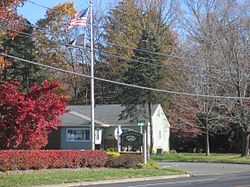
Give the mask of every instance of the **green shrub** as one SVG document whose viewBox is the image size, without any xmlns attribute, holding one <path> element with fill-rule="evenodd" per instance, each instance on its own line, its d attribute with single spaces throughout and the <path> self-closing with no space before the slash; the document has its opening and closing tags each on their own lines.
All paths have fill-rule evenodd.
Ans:
<svg viewBox="0 0 250 187">
<path fill-rule="evenodd" d="M 177 151 L 175 150 L 170 150 L 170 153 L 175 154 L 177 154 Z"/>
<path fill-rule="evenodd" d="M 109 148 L 108 147 L 107 152 L 117 152 L 115 148 Z"/>
<path fill-rule="evenodd" d="M 139 164 L 143 162 L 143 158 L 142 155 L 134 154 L 122 154 L 118 157 L 109 157 L 109 159 L 107 165 L 108 167 L 113 168 L 139 168 Z"/>
<path fill-rule="evenodd" d="M 120 156 L 120 153 L 118 152 L 113 152 L 109 151 L 111 152 L 107 152 L 108 157 L 111 158 L 116 158 Z"/>
<path fill-rule="evenodd" d="M 138 164 L 139 169 L 140 168 L 151 169 L 159 169 L 159 165 L 156 161 L 150 160 L 147 162 L 147 164 L 142 163 Z"/>
</svg>

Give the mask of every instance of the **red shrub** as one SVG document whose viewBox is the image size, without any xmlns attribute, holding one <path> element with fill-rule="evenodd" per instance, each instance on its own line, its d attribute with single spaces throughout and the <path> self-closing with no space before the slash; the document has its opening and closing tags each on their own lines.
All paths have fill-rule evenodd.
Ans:
<svg viewBox="0 0 250 187">
<path fill-rule="evenodd" d="M 31 169 L 54 168 L 66 168 L 89 167 L 102 167 L 106 166 L 108 159 L 107 153 L 105 151 L 95 150 L 96 151 L 88 150 L 81 151 L 75 150 L 0 150 L 0 171 L 15 170 L 19 169 L 22 170 Z"/>
</svg>

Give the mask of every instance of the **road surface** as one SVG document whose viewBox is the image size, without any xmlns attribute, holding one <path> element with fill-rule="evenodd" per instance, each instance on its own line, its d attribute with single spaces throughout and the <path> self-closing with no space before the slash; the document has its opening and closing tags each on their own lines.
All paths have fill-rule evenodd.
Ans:
<svg viewBox="0 0 250 187">
<path fill-rule="evenodd" d="M 160 162 L 161 167 L 169 167 L 188 171 L 192 173 L 194 177 L 186 178 L 153 180 L 149 181 L 133 182 L 120 183 L 91 185 L 88 186 L 95 187 L 159 187 L 202 187 L 250 187 L 250 165 L 240 164 L 229 164 L 207 163 L 194 163 L 172 162 Z"/>
</svg>

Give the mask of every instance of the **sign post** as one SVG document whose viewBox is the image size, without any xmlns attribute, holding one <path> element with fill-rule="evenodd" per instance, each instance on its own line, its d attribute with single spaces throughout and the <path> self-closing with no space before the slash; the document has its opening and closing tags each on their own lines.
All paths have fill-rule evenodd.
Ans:
<svg viewBox="0 0 250 187">
<path fill-rule="evenodd" d="M 146 130 L 145 128 L 144 133 L 143 140 L 144 138 L 143 145 L 143 152 L 144 160 L 144 164 L 147 164 L 147 139 L 146 134 Z"/>
<path fill-rule="evenodd" d="M 145 120 L 138 120 L 137 123 L 139 127 L 140 125 L 140 133 L 143 134 L 143 127 L 145 124 Z M 143 153 L 143 145 L 141 148 L 141 153 Z"/>
<path fill-rule="evenodd" d="M 145 123 L 145 120 L 138 120 L 137 123 L 139 127 L 140 125 L 140 131 L 142 135 L 143 133 L 143 127 Z"/>
<path fill-rule="evenodd" d="M 135 147 L 143 146 L 144 163 L 145 165 L 147 162 L 147 143 L 146 128 L 144 131 L 144 134 L 138 132 L 132 131 L 125 132 L 120 135 L 121 139 L 121 145 L 124 146 L 137 146 Z"/>
<path fill-rule="evenodd" d="M 120 125 L 115 129 L 114 134 L 115 138 L 117 141 L 117 151 L 120 152 L 121 152 L 121 147 L 120 143 L 121 145 L 121 140 L 120 136 L 122 133 L 121 125 Z"/>
</svg>

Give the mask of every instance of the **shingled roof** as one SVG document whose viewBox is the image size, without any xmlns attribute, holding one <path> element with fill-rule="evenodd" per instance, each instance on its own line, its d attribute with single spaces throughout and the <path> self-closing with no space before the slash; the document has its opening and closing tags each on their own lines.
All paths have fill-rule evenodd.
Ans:
<svg viewBox="0 0 250 187">
<path fill-rule="evenodd" d="M 114 104 L 110 105 L 96 105 L 95 108 L 95 123 L 102 126 L 108 125 L 106 126 L 119 125 L 124 125 L 128 124 L 130 125 L 135 124 L 136 126 L 136 122 L 131 122 L 131 119 L 123 120 L 119 120 L 119 116 L 121 113 L 125 108 L 125 107 L 118 104 Z M 71 105 L 67 107 L 67 110 L 69 110 L 69 113 L 64 114 L 64 116 L 62 116 L 63 126 L 70 126 L 70 124 L 74 124 L 76 126 L 85 124 L 90 124 L 91 114 L 91 106 L 89 105 Z M 155 105 L 152 105 L 152 115 L 153 115 L 159 105 L 159 104 Z"/>
</svg>

